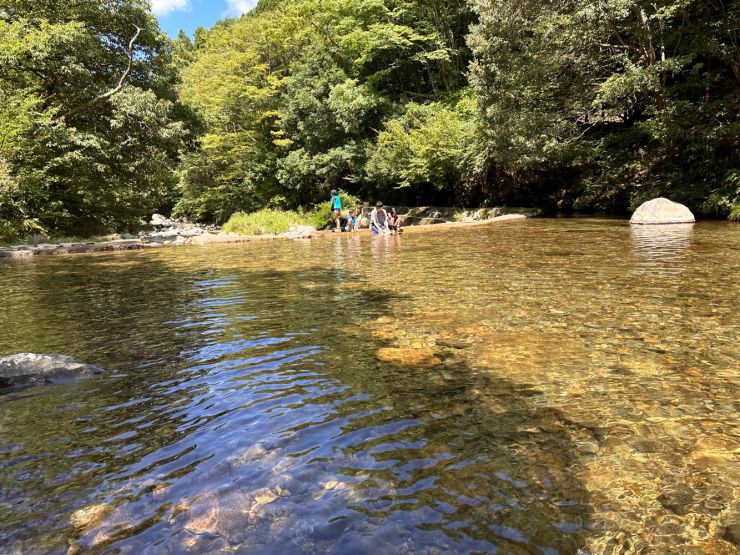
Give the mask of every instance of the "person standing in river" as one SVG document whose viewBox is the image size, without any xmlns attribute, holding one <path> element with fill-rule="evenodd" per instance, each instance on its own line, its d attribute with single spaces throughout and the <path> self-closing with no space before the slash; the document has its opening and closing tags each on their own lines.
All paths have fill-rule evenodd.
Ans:
<svg viewBox="0 0 740 555">
<path fill-rule="evenodd" d="M 334 219 L 335 227 L 333 231 L 337 232 L 341 232 L 341 216 L 342 204 L 340 196 L 336 190 L 331 190 L 331 205 L 332 215 Z"/>
</svg>

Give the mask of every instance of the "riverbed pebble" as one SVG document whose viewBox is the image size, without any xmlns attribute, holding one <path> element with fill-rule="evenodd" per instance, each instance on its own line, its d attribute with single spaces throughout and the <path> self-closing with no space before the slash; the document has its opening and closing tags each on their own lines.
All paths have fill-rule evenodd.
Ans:
<svg viewBox="0 0 740 555">
<path fill-rule="evenodd" d="M 599 452 L 599 447 L 597 443 L 593 442 L 581 442 L 577 444 L 577 449 L 579 453 L 592 455 Z"/>
</svg>

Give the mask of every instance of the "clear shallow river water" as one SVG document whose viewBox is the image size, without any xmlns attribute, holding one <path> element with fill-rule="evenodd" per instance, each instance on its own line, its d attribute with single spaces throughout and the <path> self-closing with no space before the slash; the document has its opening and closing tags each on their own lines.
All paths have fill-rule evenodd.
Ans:
<svg viewBox="0 0 740 555">
<path fill-rule="evenodd" d="M 0 394 L 0 552 L 89 551 L 126 553 L 212 552 L 217 553 L 734 553 L 740 536 L 738 438 L 740 225 L 708 223 L 664 229 L 630 227 L 623 221 L 587 219 L 540 220 L 390 238 L 346 237 L 201 248 L 185 247 L 140 252 L 0 262 L 0 355 L 29 351 L 66 353 L 110 370 L 103 377 Z"/>
</svg>

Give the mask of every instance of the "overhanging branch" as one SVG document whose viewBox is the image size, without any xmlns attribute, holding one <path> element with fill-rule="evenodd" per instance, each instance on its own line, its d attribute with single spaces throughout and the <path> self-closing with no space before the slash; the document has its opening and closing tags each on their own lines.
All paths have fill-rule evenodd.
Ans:
<svg viewBox="0 0 740 555">
<path fill-rule="evenodd" d="M 92 107 L 118 93 L 124 86 L 132 70 L 133 64 L 134 46 L 140 35 L 142 29 L 135 25 L 136 32 L 129 42 L 128 49 L 128 64 L 117 85 L 113 88 L 99 95 L 84 103 L 73 108 L 60 117 L 64 120 Z"/>
</svg>

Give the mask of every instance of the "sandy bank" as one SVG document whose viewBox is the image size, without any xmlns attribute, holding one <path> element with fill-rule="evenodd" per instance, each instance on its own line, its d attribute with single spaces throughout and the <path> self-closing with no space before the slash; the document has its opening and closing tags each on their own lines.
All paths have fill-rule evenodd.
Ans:
<svg viewBox="0 0 740 555">
<path fill-rule="evenodd" d="M 305 233 L 291 234 L 239 236 L 224 234 L 209 234 L 192 238 L 186 244 L 198 245 L 224 244 L 274 240 L 279 239 L 303 239 L 326 238 L 336 238 L 349 235 L 345 233 L 335 233 L 331 231 L 313 231 Z M 504 215 L 487 220 L 471 222 L 454 222 L 425 225 L 403 227 L 403 235 L 444 231 L 461 228 L 484 226 L 507 222 L 527 220 L 527 216 L 518 215 Z M 370 235 L 370 229 L 363 229 L 354 235 Z"/>
<path fill-rule="evenodd" d="M 34 246 L 26 245 L 7 247 L 0 247 L 0 258 L 25 258 L 37 256 L 63 255 L 136 250 L 186 245 L 197 245 L 202 246 L 288 239 L 338 238 L 346 235 L 327 231 L 308 231 L 273 235 L 262 235 L 240 236 L 222 233 L 209 233 L 190 238 L 182 242 L 172 243 L 152 242 L 139 239 L 126 239 L 103 242 L 83 242 L 52 244 L 42 244 Z M 487 220 L 471 222 L 455 222 L 404 227 L 404 235 L 421 233 L 436 232 L 462 228 L 485 226 L 507 222 L 527 220 L 526 215 L 510 214 L 497 217 Z M 370 235 L 370 230 L 360 230 L 359 235 Z"/>
</svg>

